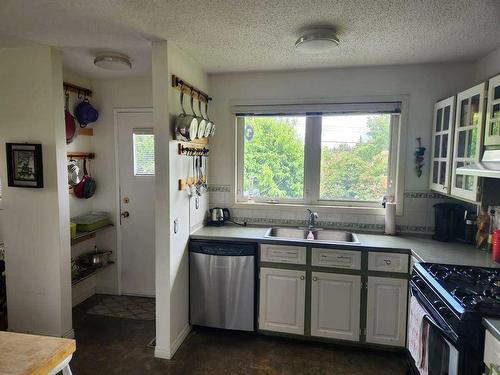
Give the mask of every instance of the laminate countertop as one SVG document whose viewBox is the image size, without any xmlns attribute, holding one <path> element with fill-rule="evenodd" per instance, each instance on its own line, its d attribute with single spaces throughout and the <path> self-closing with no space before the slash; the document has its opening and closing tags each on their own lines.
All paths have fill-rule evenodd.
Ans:
<svg viewBox="0 0 500 375">
<path fill-rule="evenodd" d="M 411 253 L 417 261 L 424 262 L 451 264 L 500 268 L 500 264 L 492 261 L 490 252 L 476 249 L 474 246 L 455 242 L 441 242 L 433 240 L 426 236 L 412 236 L 408 235 L 392 236 L 377 234 L 356 233 L 359 243 L 334 244 L 335 248 L 351 249 L 362 248 L 368 248 L 374 251 L 394 251 Z M 215 240 L 275 243 L 302 244 L 311 245 L 311 241 L 299 239 L 266 238 L 265 235 L 269 227 L 248 226 L 244 227 L 232 225 L 227 225 L 222 227 L 202 227 L 191 234 L 191 239 L 202 240 Z M 320 245 L 327 245 L 321 241 Z"/>
<path fill-rule="evenodd" d="M 497 340 L 500 341 L 500 319 L 484 318 L 483 317 L 482 323 L 483 321 L 483 326 L 486 327 Z"/>
</svg>

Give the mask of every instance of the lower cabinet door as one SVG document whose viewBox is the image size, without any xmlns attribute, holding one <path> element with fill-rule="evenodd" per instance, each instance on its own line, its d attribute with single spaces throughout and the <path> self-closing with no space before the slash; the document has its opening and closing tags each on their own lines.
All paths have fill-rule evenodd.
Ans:
<svg viewBox="0 0 500 375">
<path fill-rule="evenodd" d="M 372 343 L 403 347 L 405 345 L 408 289 L 408 280 L 404 279 L 377 277 L 368 277 L 367 317 L 366 341 Z"/>
<path fill-rule="evenodd" d="M 312 272 L 311 317 L 311 335 L 322 337 L 355 341 L 359 341 L 360 328 L 360 302 L 361 276 L 341 274 Z"/>
<path fill-rule="evenodd" d="M 304 335 L 304 328 L 305 296 L 306 275 L 305 271 L 277 269 L 271 268 L 260 268 L 260 275 L 259 324 L 259 329 L 273 331 Z"/>
</svg>

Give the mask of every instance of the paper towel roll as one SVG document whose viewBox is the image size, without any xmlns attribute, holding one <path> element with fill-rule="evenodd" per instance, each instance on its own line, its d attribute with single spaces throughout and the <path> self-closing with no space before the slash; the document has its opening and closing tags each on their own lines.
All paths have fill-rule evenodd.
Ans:
<svg viewBox="0 0 500 375">
<path fill-rule="evenodd" d="M 396 225 L 395 221 L 396 209 L 396 203 L 392 202 L 386 202 L 385 207 L 385 229 L 384 233 L 388 235 L 395 235 L 396 233 Z"/>
</svg>

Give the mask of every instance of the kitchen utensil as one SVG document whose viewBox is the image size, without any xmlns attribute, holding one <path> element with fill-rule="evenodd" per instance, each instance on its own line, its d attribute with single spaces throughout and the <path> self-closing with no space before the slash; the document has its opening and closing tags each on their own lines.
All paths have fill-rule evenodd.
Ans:
<svg viewBox="0 0 500 375">
<path fill-rule="evenodd" d="M 75 160 L 70 160 L 67 167 L 68 169 L 68 184 L 72 186 L 74 186 L 78 185 L 81 180 L 83 176 L 83 174 Z"/>
<path fill-rule="evenodd" d="M 209 118 L 208 113 L 208 99 L 205 103 L 205 118 L 207 123 L 206 125 L 204 137 L 206 137 L 210 136 L 212 131 L 212 126 L 213 128 L 214 124 Z"/>
<path fill-rule="evenodd" d="M 90 123 L 95 122 L 98 118 L 98 111 L 92 106 L 87 97 L 83 101 L 78 104 L 75 110 L 75 116 L 77 120 L 82 128 L 86 127 Z"/>
<path fill-rule="evenodd" d="M 189 141 L 195 138 L 197 131 L 198 123 L 196 117 L 190 114 L 187 114 L 183 106 L 184 98 L 184 87 L 181 81 L 181 87 L 180 100 L 182 112 L 177 118 L 175 123 L 175 127 L 176 139 L 184 141 Z"/>
<path fill-rule="evenodd" d="M 88 173 L 86 165 L 87 161 L 88 160 L 84 159 L 84 175 L 82 179 L 79 184 L 74 187 L 74 193 L 77 198 L 83 198 L 87 199 L 93 196 L 95 192 L 96 188 L 96 182 Z"/>
<path fill-rule="evenodd" d="M 69 111 L 69 94 L 66 90 L 65 95 L 65 117 L 66 139 L 66 143 L 69 144 L 71 143 L 76 135 L 76 129 L 75 120 L 74 118 Z"/>
<path fill-rule="evenodd" d="M 198 104 L 199 114 L 201 114 L 197 117 L 198 121 L 198 130 L 197 137 L 199 138 L 203 138 L 205 135 L 206 125 L 207 123 L 203 115 L 201 107 L 201 100 L 198 100 Z"/>
</svg>

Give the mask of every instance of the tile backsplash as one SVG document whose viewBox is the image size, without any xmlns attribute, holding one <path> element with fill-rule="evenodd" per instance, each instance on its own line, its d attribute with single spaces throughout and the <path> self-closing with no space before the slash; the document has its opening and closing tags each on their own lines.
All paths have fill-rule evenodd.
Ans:
<svg viewBox="0 0 500 375">
<path fill-rule="evenodd" d="M 404 215 L 396 217 L 396 225 L 398 233 L 413 233 L 430 234 L 434 232 L 434 204 L 449 201 L 451 199 L 439 194 L 427 191 L 405 191 L 404 196 Z M 283 225 L 302 226 L 307 225 L 306 211 L 288 210 L 282 207 L 269 209 L 255 209 L 249 208 L 230 208 L 234 220 L 251 224 L 264 225 Z M 333 207 L 331 213 L 322 211 L 318 221 L 318 227 L 378 232 L 384 232 L 384 215 L 376 215 L 347 213 L 336 213 Z M 231 186 L 225 185 L 209 185 L 209 197 L 210 207 L 220 206 L 225 207 L 231 207 L 233 202 Z"/>
</svg>

